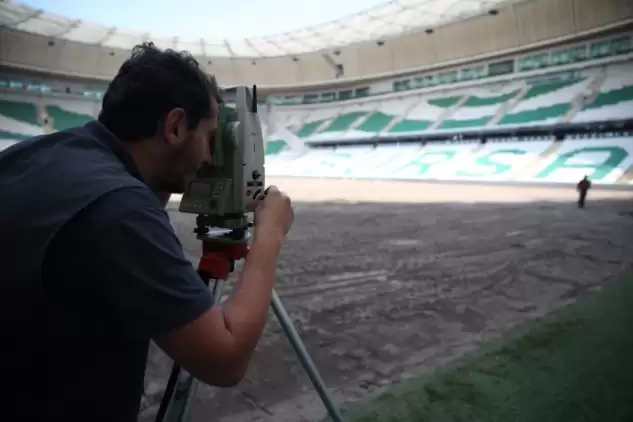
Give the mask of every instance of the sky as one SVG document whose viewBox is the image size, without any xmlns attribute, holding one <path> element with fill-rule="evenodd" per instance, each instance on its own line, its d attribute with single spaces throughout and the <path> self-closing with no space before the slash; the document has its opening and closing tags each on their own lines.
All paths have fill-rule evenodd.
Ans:
<svg viewBox="0 0 633 422">
<path fill-rule="evenodd" d="M 16 2 L 74 19 L 78 19 L 95 22 L 109 27 L 113 26 L 169 36 L 220 39 L 224 38 L 237 39 L 277 34 L 323 23 L 347 16 L 387 2 L 386 0 L 197 0 L 17 0 Z"/>
</svg>

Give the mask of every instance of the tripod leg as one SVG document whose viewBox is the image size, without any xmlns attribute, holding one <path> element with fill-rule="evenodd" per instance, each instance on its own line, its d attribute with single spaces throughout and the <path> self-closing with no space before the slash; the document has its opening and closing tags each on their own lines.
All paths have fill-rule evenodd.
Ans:
<svg viewBox="0 0 633 422">
<path fill-rule="evenodd" d="M 180 366 L 174 364 L 166 387 L 165 392 L 161 401 L 155 420 L 157 422 L 162 422 L 164 419 L 170 404 L 173 397 L 173 392 L 176 388 L 181 370 Z"/>
<path fill-rule="evenodd" d="M 342 422 L 342 417 L 328 393 L 321 377 L 308 352 L 293 325 L 290 318 L 284 308 L 276 291 L 272 291 L 272 306 L 275 313 L 291 344 L 297 354 L 302 365 L 310 378 L 322 401 L 326 408 L 331 419 L 335 422 Z"/>
<path fill-rule="evenodd" d="M 220 305 L 223 294 L 223 292 L 225 284 L 225 280 L 216 280 L 214 284 L 214 287 L 212 292 L 213 296 L 213 302 L 214 306 L 216 305 Z"/>
</svg>

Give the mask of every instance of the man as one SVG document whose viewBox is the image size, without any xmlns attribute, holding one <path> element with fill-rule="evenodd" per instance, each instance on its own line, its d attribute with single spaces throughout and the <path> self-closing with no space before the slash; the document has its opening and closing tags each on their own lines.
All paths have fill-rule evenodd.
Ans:
<svg viewBox="0 0 633 422">
<path fill-rule="evenodd" d="M 588 191 L 591 187 L 591 182 L 589 181 L 587 176 L 585 175 L 581 181 L 577 184 L 577 190 L 579 194 L 578 207 L 580 208 L 584 208 L 586 196 Z"/>
<path fill-rule="evenodd" d="M 208 141 L 216 129 L 220 98 L 214 80 L 206 76 L 192 57 L 145 44 L 137 47 L 107 88 L 98 120 L 80 127 L 23 141 L 0 153 L 0 235 L 3 241 L 0 256 L 0 302 L 2 329 L 0 368 L 5 389 L 0 403 L 4 419 L 26 421 L 135 421 L 138 413 L 150 338 L 197 379 L 214 386 L 233 386 L 242 379 L 267 319 L 279 250 L 294 219 L 290 199 L 273 186 L 256 211 L 252 246 L 232 296 L 222 307 L 211 307 L 211 295 L 186 258 L 158 195 L 183 192 L 203 163 L 211 160 Z"/>
</svg>

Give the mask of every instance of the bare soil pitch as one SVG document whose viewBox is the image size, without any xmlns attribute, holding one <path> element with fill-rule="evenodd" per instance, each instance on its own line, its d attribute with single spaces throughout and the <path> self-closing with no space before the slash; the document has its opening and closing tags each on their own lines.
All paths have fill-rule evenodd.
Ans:
<svg viewBox="0 0 633 422">
<path fill-rule="evenodd" d="M 427 372 L 458 357 L 515 326 L 529 322 L 574 301 L 579 296 L 598 291 L 603 284 L 633 269 L 633 191 L 591 191 L 586 210 L 576 208 L 574 189 L 531 188 L 415 183 L 268 179 L 288 192 L 295 202 L 296 220 L 279 261 L 277 290 L 337 403 L 351 402 L 377 392 L 401 380 Z M 247 421 L 286 422 L 317 421 L 326 413 L 271 311 L 271 318 L 246 378 L 237 388 L 222 390 L 204 386 L 199 389 L 192 414 L 192 422 L 228 422 Z M 158 350 L 151 350 L 142 422 L 152 420 L 172 363 Z M 171 219 L 190 259 L 196 265 L 200 248 L 192 233 L 194 217 L 171 210 Z"/>
</svg>

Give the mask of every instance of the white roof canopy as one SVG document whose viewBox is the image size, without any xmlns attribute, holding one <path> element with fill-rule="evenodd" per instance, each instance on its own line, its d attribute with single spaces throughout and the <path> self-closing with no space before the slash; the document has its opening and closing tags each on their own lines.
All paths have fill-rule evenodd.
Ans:
<svg viewBox="0 0 633 422">
<path fill-rule="evenodd" d="M 487 12 L 508 0 L 394 0 L 369 10 L 326 24 L 286 33 L 247 39 L 241 38 L 212 39 L 200 34 L 200 38 L 193 38 L 156 36 L 128 29 L 105 27 L 95 23 L 69 19 L 25 6 L 0 0 L 0 26 L 45 36 L 113 48 L 130 49 L 143 41 L 151 41 L 161 48 L 171 48 L 188 51 L 195 55 L 210 57 L 244 57 L 255 58 L 293 55 L 334 48 L 369 40 L 383 40 L 421 28 L 433 28 L 448 22 Z"/>
</svg>

